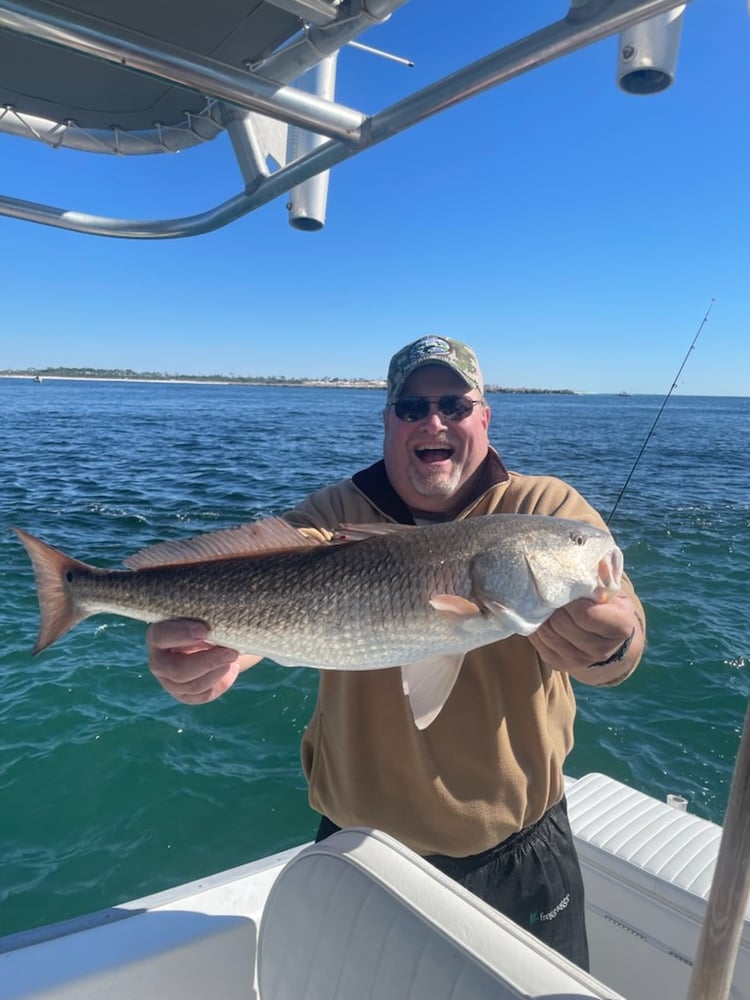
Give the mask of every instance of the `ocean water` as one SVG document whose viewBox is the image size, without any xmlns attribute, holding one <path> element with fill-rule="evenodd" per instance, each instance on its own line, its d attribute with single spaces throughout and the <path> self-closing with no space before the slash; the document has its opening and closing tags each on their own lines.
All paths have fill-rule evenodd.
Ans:
<svg viewBox="0 0 750 1000">
<path fill-rule="evenodd" d="M 39 657 L 30 656 L 39 623 L 31 565 L 9 526 L 19 525 L 69 553 L 97 565 L 116 567 L 127 554 L 158 539 L 179 537 L 281 512 L 303 495 L 380 457 L 382 391 L 341 389 L 0 379 L 1 420 L 0 561 L 0 935 L 80 914 L 234 866 L 311 838 L 318 822 L 308 807 L 298 756 L 299 737 L 314 706 L 317 672 L 265 663 L 246 673 L 226 696 L 207 706 L 183 707 L 163 692 L 146 669 L 142 624 L 103 616 L 87 620 Z M 747 443 L 750 439 L 750 398 L 674 397 L 669 401 L 611 524 L 648 615 L 649 645 L 641 667 L 624 686 L 600 691 L 578 687 L 577 743 L 568 761 L 568 774 L 602 771 L 658 797 L 680 792 L 696 814 L 721 822 L 750 688 L 750 505 Z M 661 397 L 497 395 L 492 396 L 492 440 L 512 469 L 564 477 L 608 515 L 661 405 Z"/>
</svg>

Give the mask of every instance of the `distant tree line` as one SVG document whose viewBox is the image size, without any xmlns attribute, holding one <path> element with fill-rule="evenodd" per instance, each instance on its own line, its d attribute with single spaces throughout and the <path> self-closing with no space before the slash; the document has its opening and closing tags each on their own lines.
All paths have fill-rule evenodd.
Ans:
<svg viewBox="0 0 750 1000">
<path fill-rule="evenodd" d="M 488 384 L 484 387 L 486 393 L 526 394 L 545 394 L 576 395 L 576 391 L 569 389 L 553 389 L 531 388 L 520 387 L 518 388 L 511 388 Z"/>
</svg>

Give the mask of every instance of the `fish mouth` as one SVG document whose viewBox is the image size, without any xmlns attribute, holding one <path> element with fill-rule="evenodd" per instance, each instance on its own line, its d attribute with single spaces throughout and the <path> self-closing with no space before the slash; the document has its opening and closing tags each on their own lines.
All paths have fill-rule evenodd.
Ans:
<svg viewBox="0 0 750 1000">
<path fill-rule="evenodd" d="M 621 584 L 623 565 L 623 556 L 621 550 L 615 545 L 599 562 L 595 598 L 600 603 L 607 603 L 619 592 Z"/>
<path fill-rule="evenodd" d="M 454 453 L 454 448 L 447 444 L 443 443 L 417 445 L 414 449 L 414 456 L 421 462 L 428 465 L 451 460 Z"/>
</svg>

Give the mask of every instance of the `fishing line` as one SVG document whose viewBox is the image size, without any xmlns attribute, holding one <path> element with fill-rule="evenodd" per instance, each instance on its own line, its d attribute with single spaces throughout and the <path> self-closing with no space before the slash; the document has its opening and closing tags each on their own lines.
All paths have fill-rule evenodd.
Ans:
<svg viewBox="0 0 750 1000">
<path fill-rule="evenodd" d="M 691 353 L 694 349 L 701 332 L 707 321 L 715 300 L 713 297 L 710 304 L 676 375 L 669 391 L 665 397 L 644 441 L 621 490 L 610 513 L 606 519 L 606 524 L 609 525 L 620 502 L 626 491 L 628 486 L 660 418 L 672 393 L 677 386 L 679 378 Z"/>
</svg>

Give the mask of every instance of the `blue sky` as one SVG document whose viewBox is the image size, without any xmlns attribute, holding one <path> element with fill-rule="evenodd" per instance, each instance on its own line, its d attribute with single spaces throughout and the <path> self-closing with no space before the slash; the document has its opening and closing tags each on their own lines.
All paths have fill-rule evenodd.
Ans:
<svg viewBox="0 0 750 1000">
<path fill-rule="evenodd" d="M 214 234 L 178 241 L 146 242 L 99 239 L 0 218 L 0 257 L 4 283 L 0 368 L 86 366 L 180 373 L 380 378 L 392 352 L 423 333 L 436 332 L 466 340 L 477 349 L 488 383 L 598 392 L 667 393 L 712 298 L 717 301 L 678 384 L 682 394 L 750 395 L 750 215 L 750 18 L 743 0 L 693 0 L 685 14 L 676 83 L 668 92 L 650 98 L 626 96 L 615 87 L 616 39 L 608 39 L 477 97 L 335 168 L 331 179 L 326 228 L 316 235 L 290 229 L 282 198 Z M 183 216 L 206 209 L 239 192 L 242 183 L 226 137 L 179 155 L 121 159 L 48 149 L 26 140 L 0 136 L 3 194 L 84 211 L 133 218 Z M 413 70 L 349 49 L 339 59 L 337 99 L 370 114 L 401 96 L 564 15 L 565 3 L 477 4 L 464 22 L 446 0 L 412 0 L 386 23 L 362 36 L 362 42 L 414 59 Z"/>
</svg>

